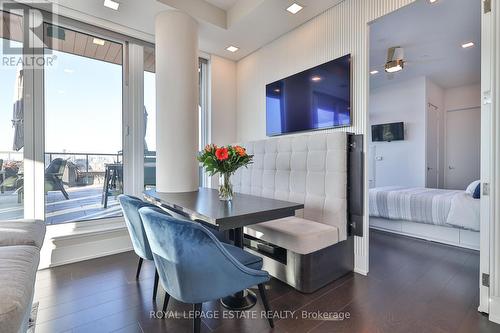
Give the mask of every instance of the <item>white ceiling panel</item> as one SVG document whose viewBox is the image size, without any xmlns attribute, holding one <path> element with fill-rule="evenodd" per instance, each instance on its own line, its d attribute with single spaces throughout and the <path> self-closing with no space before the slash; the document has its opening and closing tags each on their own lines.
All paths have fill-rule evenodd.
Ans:
<svg viewBox="0 0 500 333">
<path fill-rule="evenodd" d="M 426 76 L 443 88 L 448 88 L 480 82 L 480 56 L 481 4 L 479 0 L 441 0 L 432 5 L 426 0 L 420 0 L 395 12 L 383 17 L 371 24 L 370 29 L 370 70 L 379 70 L 378 74 L 371 76 L 370 86 L 374 88 L 387 84 L 409 79 L 419 76 Z M 385 74 L 384 69 L 388 47 L 399 46 L 404 47 L 406 64 L 403 71 L 396 73 L 392 76 Z M 475 42 L 475 46 L 468 49 L 462 49 L 461 44 L 469 41 Z"/>
</svg>

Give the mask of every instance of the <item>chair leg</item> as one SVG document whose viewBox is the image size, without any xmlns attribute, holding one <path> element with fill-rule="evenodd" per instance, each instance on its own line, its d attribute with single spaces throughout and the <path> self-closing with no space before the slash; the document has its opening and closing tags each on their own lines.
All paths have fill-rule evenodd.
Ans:
<svg viewBox="0 0 500 333">
<path fill-rule="evenodd" d="M 163 306 L 163 312 L 165 312 L 167 308 L 170 297 L 169 293 L 167 292 L 165 292 L 165 296 Z"/>
<path fill-rule="evenodd" d="M 69 195 L 62 185 L 61 186 L 61 192 L 67 201 L 68 199 L 69 201 Z"/>
<path fill-rule="evenodd" d="M 198 304 L 193 304 L 194 315 L 195 315 L 193 322 L 193 333 L 200 333 L 201 327 L 201 316 L 200 314 L 202 310 L 202 303 L 196 303 Z"/>
<path fill-rule="evenodd" d="M 154 284 L 153 295 L 152 299 L 155 300 L 156 298 L 157 290 L 158 288 L 159 278 L 158 272 L 155 267 L 155 275 Z"/>
<path fill-rule="evenodd" d="M 139 278 L 140 273 L 143 261 L 143 258 L 139 258 L 139 259 L 136 275 L 136 280 L 140 279 Z"/>
<path fill-rule="evenodd" d="M 259 291 L 267 314 L 270 310 L 269 304 L 267 298 L 264 284 L 260 284 L 258 285 Z M 268 320 L 271 327 L 272 328 L 274 328 L 274 324 L 273 319 L 272 317 L 269 317 Z"/>
</svg>

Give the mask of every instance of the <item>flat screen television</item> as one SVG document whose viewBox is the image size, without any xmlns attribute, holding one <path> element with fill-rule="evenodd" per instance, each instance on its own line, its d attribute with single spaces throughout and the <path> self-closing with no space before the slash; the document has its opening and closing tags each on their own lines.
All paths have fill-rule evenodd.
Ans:
<svg viewBox="0 0 500 333">
<path fill-rule="evenodd" d="M 347 55 L 275 82 L 266 85 L 266 132 L 268 136 L 272 136 L 295 132 L 351 126 L 351 56 Z"/>
<path fill-rule="evenodd" d="M 387 142 L 404 140 L 404 122 L 396 122 L 392 123 L 372 125 L 372 141 L 375 142 L 387 141 Z"/>
</svg>

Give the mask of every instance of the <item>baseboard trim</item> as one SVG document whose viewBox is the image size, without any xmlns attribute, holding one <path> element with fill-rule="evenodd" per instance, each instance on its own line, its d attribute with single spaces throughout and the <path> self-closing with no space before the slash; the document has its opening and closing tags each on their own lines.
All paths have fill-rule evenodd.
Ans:
<svg viewBox="0 0 500 333">
<path fill-rule="evenodd" d="M 500 324 L 500 316 L 493 315 L 490 313 L 488 317 L 490 321 L 494 322 L 495 323 Z"/>
<path fill-rule="evenodd" d="M 500 297 L 493 296 L 491 297 L 490 298 L 490 302 L 489 317 L 488 315 L 489 320 L 495 323 L 500 324 Z"/>
<path fill-rule="evenodd" d="M 79 262 L 98 258 L 121 253 L 128 252 L 133 250 L 132 246 L 129 247 L 120 249 L 118 249 L 109 251 L 104 253 L 91 255 L 70 259 L 63 261 L 58 261 L 57 263 L 53 263 L 48 266 L 44 267 L 40 267 L 37 269 L 41 270 L 50 268 Z"/>
<path fill-rule="evenodd" d="M 366 270 L 355 267 L 354 270 L 354 272 L 362 275 L 366 276 L 368 275 L 368 271 L 366 271 Z"/>
<path fill-rule="evenodd" d="M 68 264 L 97 258 L 111 255 L 129 251 L 133 249 L 131 241 L 128 232 L 126 228 L 114 228 L 97 232 L 80 233 L 76 235 L 53 237 L 46 237 L 41 253 L 39 269 L 49 268 Z"/>
</svg>

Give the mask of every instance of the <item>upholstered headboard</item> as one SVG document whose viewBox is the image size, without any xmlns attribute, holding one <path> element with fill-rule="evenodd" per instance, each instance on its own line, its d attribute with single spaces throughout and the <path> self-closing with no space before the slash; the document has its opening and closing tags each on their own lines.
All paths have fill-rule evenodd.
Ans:
<svg viewBox="0 0 500 333">
<path fill-rule="evenodd" d="M 296 214 L 306 219 L 335 226 L 339 231 L 339 242 L 347 238 L 347 134 L 339 132 L 274 138 L 242 144 L 254 158 L 254 163 L 246 169 L 242 168 L 233 176 L 233 183 L 235 192 L 284 200 L 305 204 L 304 210 Z"/>
</svg>

